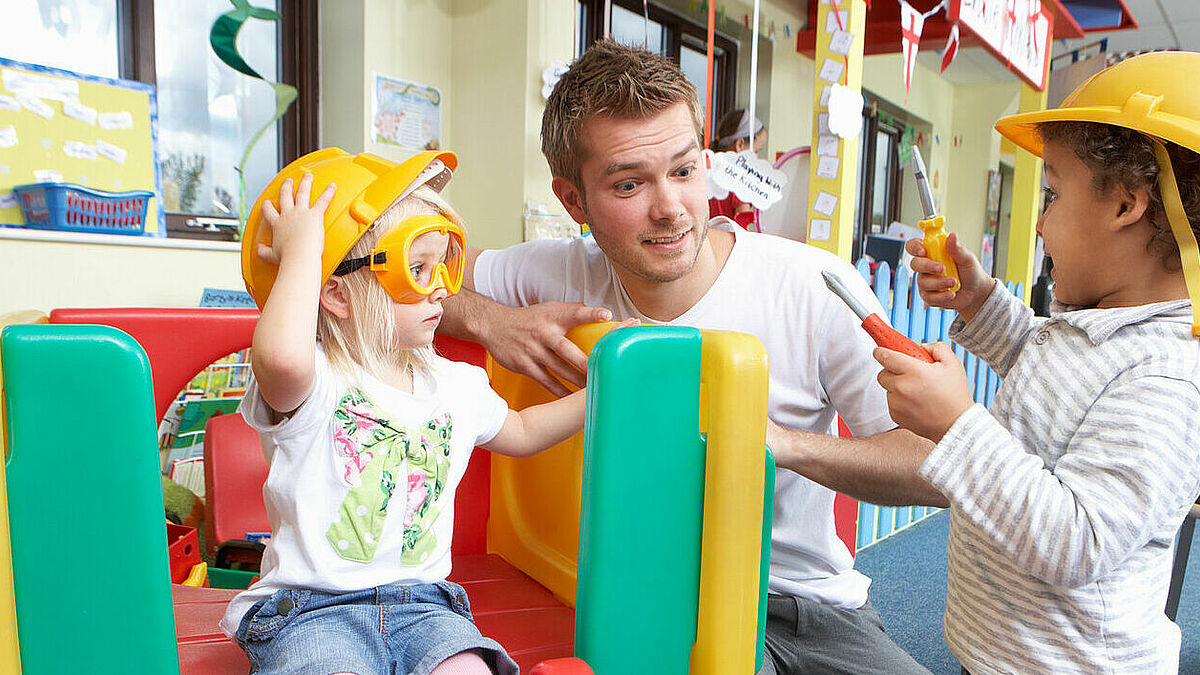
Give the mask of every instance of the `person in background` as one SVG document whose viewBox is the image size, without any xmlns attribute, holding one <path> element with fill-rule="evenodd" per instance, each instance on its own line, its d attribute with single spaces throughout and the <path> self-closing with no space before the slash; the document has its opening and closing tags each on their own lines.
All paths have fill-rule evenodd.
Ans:
<svg viewBox="0 0 1200 675">
<path fill-rule="evenodd" d="M 1002 135 L 1043 159 L 1050 203 L 1036 226 L 1054 263 L 1052 316 L 1043 319 L 1005 290 L 951 234 L 949 248 L 961 277 L 960 291 L 916 239 L 907 242 L 923 300 L 958 312 L 950 336 L 989 364 L 1004 381 L 988 411 L 971 401 L 962 365 L 944 343 L 932 345 L 933 365 L 882 348 L 875 351 L 893 420 L 936 443 L 917 472 L 951 501 L 945 639 L 950 649 L 969 673 L 1175 673 L 1179 667 L 1181 629 L 1164 614 L 1177 531 L 1200 490 L 1200 318 L 1196 305 L 1200 284 L 1196 237 L 1200 227 L 1200 104 L 1193 78 L 1200 69 L 1200 53 L 1157 51 L 1120 62 L 1083 83 L 1059 108 L 1002 118 L 995 126 Z"/>
<path fill-rule="evenodd" d="M 711 147 L 714 152 L 742 152 L 750 149 L 756 157 L 766 148 L 767 132 L 763 123 L 744 109 L 736 109 L 723 116 L 715 131 L 716 135 Z M 709 199 L 709 217 L 726 216 L 750 231 L 761 232 L 758 210 L 751 205 L 738 199 L 732 191 L 725 197 L 720 199 L 714 198 Z"/>
</svg>

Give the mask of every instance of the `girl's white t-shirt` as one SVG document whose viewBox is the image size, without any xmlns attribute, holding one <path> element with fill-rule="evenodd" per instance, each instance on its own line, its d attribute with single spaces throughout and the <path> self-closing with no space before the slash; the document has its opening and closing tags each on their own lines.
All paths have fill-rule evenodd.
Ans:
<svg viewBox="0 0 1200 675">
<path fill-rule="evenodd" d="M 260 580 L 230 602 L 220 626 L 232 638 L 248 608 L 281 588 L 301 588 L 335 593 L 361 590 L 390 584 L 429 583 L 445 580 L 451 569 L 450 551 L 455 491 L 475 446 L 490 440 L 503 428 L 509 406 L 490 388 L 484 369 L 434 356 L 429 372 L 417 376 L 412 394 L 398 390 L 359 370 L 357 383 L 333 368 L 318 348 L 313 389 L 307 400 L 288 418 L 272 424 L 272 413 L 253 380 L 239 409 L 248 424 L 258 432 L 270 470 L 262 492 L 272 533 L 262 560 Z"/>
</svg>

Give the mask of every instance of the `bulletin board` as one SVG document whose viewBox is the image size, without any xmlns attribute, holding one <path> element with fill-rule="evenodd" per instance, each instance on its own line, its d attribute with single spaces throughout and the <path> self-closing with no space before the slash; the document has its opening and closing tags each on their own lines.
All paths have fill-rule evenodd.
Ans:
<svg viewBox="0 0 1200 675">
<path fill-rule="evenodd" d="M 161 197 L 162 191 L 157 159 L 157 106 L 155 88 L 147 83 L 98 77 L 0 58 L 0 225 L 24 225 L 22 210 L 11 189 L 15 185 L 56 180 L 111 192 L 146 190 L 155 193 L 147 207 L 145 236 L 163 237 L 166 233 Z"/>
</svg>

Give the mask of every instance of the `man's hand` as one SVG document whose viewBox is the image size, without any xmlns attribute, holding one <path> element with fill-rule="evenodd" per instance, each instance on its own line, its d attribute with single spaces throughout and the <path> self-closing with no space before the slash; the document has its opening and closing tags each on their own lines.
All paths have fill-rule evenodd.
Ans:
<svg viewBox="0 0 1200 675">
<path fill-rule="evenodd" d="M 875 349 L 873 355 L 883 368 L 878 377 L 879 384 L 888 392 L 887 400 L 892 420 L 903 427 L 937 444 L 962 413 L 972 405 L 964 369 L 947 344 L 939 342 L 929 346 L 935 363 L 929 364 L 895 351 L 882 348 Z"/>
<path fill-rule="evenodd" d="M 588 356 L 565 336 L 567 332 L 579 325 L 609 321 L 613 318 L 609 310 L 575 303 L 545 302 L 521 308 L 504 308 L 503 315 L 487 322 L 486 327 L 481 327 L 480 340 L 494 360 L 507 369 L 530 377 L 557 396 L 565 396 L 571 391 L 555 377 L 580 387 L 584 387 Z"/>
<path fill-rule="evenodd" d="M 991 292 L 996 282 L 983 269 L 977 258 L 967 248 L 961 246 L 955 233 L 951 233 L 946 240 L 946 248 L 957 266 L 961 287 L 957 292 L 949 290 L 955 283 L 955 279 L 944 274 L 945 270 L 942 264 L 927 257 L 922 238 L 908 239 L 905 243 L 906 251 L 914 256 L 910 266 L 918 274 L 916 282 L 922 298 L 928 305 L 954 310 L 962 316 L 964 321 L 970 321 Z"/>
</svg>

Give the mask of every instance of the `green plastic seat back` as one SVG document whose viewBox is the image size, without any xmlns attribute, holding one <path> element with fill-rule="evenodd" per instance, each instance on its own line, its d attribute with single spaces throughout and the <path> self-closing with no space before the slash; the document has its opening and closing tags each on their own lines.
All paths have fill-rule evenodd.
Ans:
<svg viewBox="0 0 1200 675">
<path fill-rule="evenodd" d="M 6 471 L 16 609 L 22 668 L 24 673 L 178 673 L 178 664 L 150 367 L 144 351 L 127 333 L 102 325 L 25 325 L 6 327 L 0 340 L 6 395 L 9 450 Z"/>
<path fill-rule="evenodd" d="M 587 662 L 597 675 L 688 673 L 691 650 L 697 635 L 706 444 L 699 430 L 702 333 L 696 328 L 655 326 L 614 332 L 599 340 L 589 356 L 587 429 L 583 464 L 578 578 L 576 592 L 575 655 Z M 756 667 L 761 667 L 775 465 L 768 451 L 763 515 Z"/>
<path fill-rule="evenodd" d="M 582 482 L 579 566 L 577 586 L 575 655 L 586 661 L 596 673 L 687 673 L 691 646 L 696 639 L 705 451 L 699 432 L 699 412 L 701 332 L 695 328 L 657 327 L 652 331 L 619 331 L 600 339 L 589 357 L 589 403 Z"/>
</svg>

